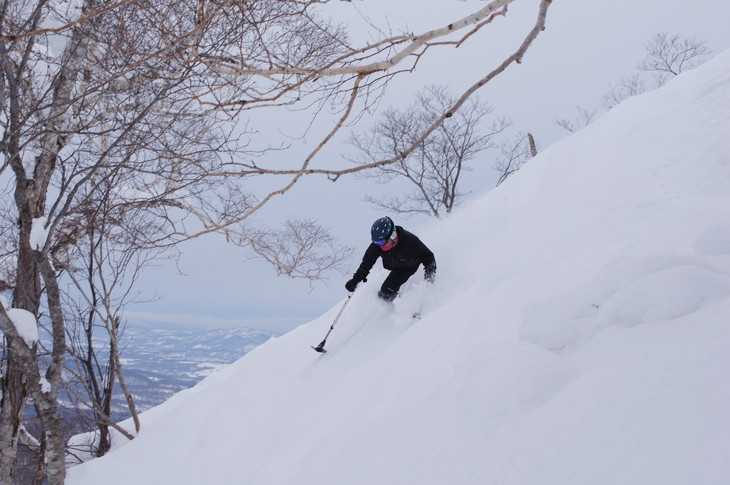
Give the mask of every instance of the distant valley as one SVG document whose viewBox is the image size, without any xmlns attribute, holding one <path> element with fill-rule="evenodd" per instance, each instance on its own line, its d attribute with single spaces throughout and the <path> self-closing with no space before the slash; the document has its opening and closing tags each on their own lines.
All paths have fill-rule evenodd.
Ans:
<svg viewBox="0 0 730 485">
<path fill-rule="evenodd" d="M 127 344 L 122 354 L 122 363 L 124 376 L 133 395 L 138 411 L 142 412 L 163 402 L 176 393 L 192 386 L 218 369 L 235 361 L 270 338 L 278 335 L 275 333 L 243 328 L 222 330 L 170 329 L 128 326 L 125 331 L 124 340 Z M 115 420 L 126 418 L 129 414 L 122 395 L 117 391 L 113 416 Z"/>
</svg>

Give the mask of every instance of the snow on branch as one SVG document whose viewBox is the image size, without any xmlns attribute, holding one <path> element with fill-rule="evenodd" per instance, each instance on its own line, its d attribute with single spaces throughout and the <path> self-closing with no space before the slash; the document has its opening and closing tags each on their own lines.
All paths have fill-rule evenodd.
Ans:
<svg viewBox="0 0 730 485">
<path fill-rule="evenodd" d="M 48 237 L 47 220 L 46 216 L 32 219 L 32 226 L 30 238 L 30 245 L 33 250 L 40 251 L 44 248 Z"/>
<path fill-rule="evenodd" d="M 3 309 L 0 313 L 1 316 L 3 313 L 6 318 L 5 320 L 0 316 L 0 330 L 13 336 L 21 338 L 26 344 L 28 348 L 32 348 L 34 344 L 38 342 L 39 336 L 37 320 L 33 314 L 23 309 L 13 308 L 7 310 Z"/>
</svg>

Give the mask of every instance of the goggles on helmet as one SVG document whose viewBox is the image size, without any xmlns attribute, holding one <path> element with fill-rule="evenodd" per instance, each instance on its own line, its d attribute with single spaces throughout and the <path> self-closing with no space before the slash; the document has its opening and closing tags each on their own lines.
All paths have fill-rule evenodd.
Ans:
<svg viewBox="0 0 730 485">
<path fill-rule="evenodd" d="M 394 229 L 389 237 L 389 238 L 383 240 L 373 241 L 376 245 L 380 246 L 384 246 L 388 244 L 391 240 L 395 242 L 397 237 L 397 234 L 395 229 Z"/>
</svg>

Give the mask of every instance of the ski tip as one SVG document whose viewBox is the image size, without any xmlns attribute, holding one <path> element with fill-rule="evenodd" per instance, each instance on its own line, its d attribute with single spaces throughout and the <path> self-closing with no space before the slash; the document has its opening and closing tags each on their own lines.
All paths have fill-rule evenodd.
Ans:
<svg viewBox="0 0 730 485">
<path fill-rule="evenodd" d="M 326 353 L 327 351 L 322 347 L 317 347 L 311 346 L 314 350 L 320 353 Z"/>
</svg>

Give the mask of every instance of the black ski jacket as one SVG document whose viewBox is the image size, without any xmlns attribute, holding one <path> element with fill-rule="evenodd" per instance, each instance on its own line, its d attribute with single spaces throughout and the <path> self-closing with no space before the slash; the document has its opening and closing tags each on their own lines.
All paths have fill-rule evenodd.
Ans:
<svg viewBox="0 0 730 485">
<path fill-rule="evenodd" d="M 379 245 L 371 243 L 364 254 L 362 262 L 353 277 L 359 281 L 364 281 L 378 258 L 383 258 L 383 267 L 388 270 L 411 270 L 415 272 L 420 264 L 424 264 L 425 277 L 430 281 L 434 280 L 436 269 L 435 256 L 418 237 L 399 226 L 396 226 L 398 241 L 389 251 L 383 251 Z"/>
</svg>

